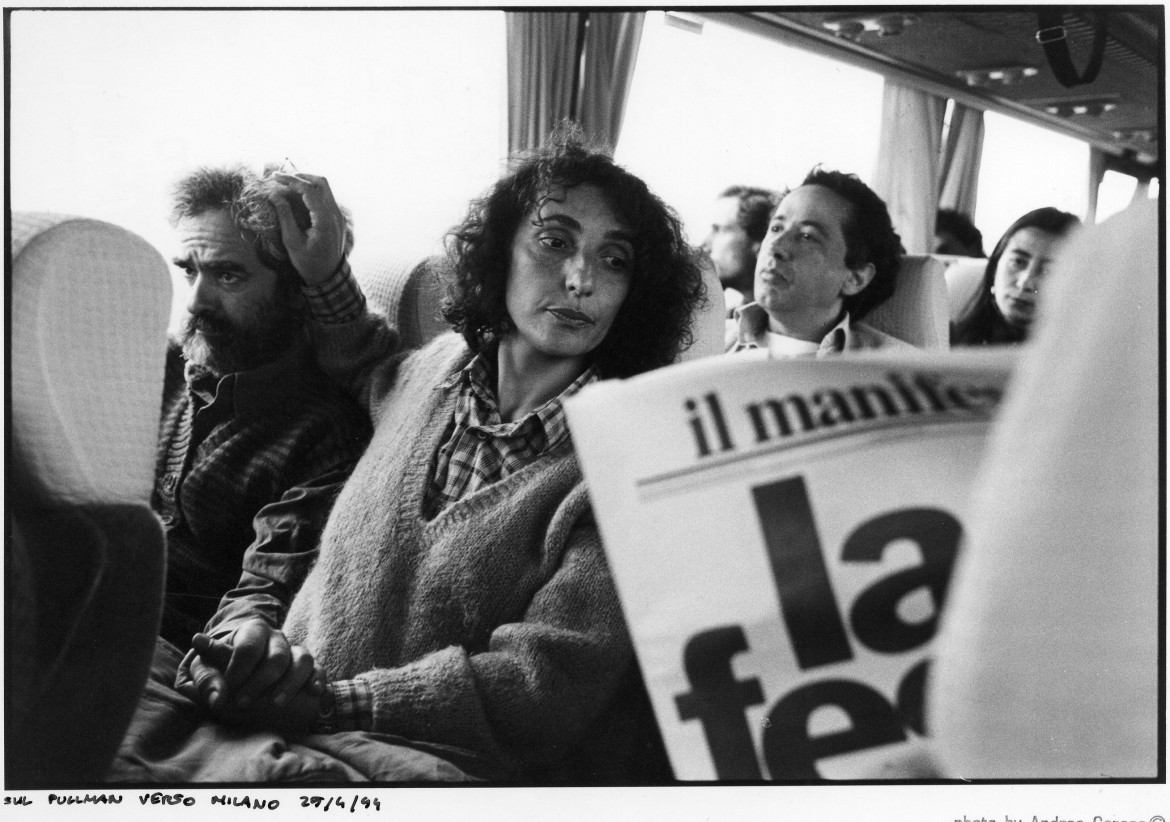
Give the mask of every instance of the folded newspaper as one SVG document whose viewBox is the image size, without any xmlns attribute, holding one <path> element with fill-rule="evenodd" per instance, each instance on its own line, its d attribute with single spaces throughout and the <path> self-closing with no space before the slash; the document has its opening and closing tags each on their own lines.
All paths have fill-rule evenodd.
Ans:
<svg viewBox="0 0 1170 822">
<path fill-rule="evenodd" d="M 568 418 L 635 646 L 676 776 L 683 780 L 809 780 L 881 778 L 892 762 L 911 760 L 929 748 L 923 708 L 931 645 L 962 539 L 967 496 L 1015 357 L 1011 352 L 964 352 L 943 354 L 879 355 L 821 360 L 768 361 L 739 356 L 700 360 L 631 379 L 595 384 L 567 403 Z"/>
</svg>

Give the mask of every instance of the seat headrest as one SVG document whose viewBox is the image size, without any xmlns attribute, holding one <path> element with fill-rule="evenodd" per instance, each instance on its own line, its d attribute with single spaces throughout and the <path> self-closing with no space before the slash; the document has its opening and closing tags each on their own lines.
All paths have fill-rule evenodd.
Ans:
<svg viewBox="0 0 1170 822">
<path fill-rule="evenodd" d="M 450 330 L 450 325 L 442 318 L 441 305 L 443 296 L 442 273 L 446 258 L 439 255 L 419 259 L 415 257 L 407 258 L 374 252 L 370 254 L 356 254 L 352 262 L 352 270 L 373 310 L 386 315 L 398 330 L 404 347 L 411 348 L 422 347 L 440 334 Z"/>
<path fill-rule="evenodd" d="M 949 317 L 943 263 L 928 255 L 905 255 L 899 266 L 895 291 L 887 300 L 874 308 L 863 318 L 864 322 L 886 333 L 920 348 L 931 350 L 944 350 L 949 348 Z"/>
<path fill-rule="evenodd" d="M 12 216 L 11 301 L 11 384 L 13 444 L 22 474 L 49 498 L 81 502 L 147 502 L 151 493 L 165 365 L 166 337 L 172 287 L 166 263 L 153 247 L 133 233 L 99 220 L 49 213 L 14 212 Z"/>
<path fill-rule="evenodd" d="M 713 266 L 705 263 L 702 267 L 705 300 L 697 307 L 692 328 L 694 339 L 692 346 L 680 354 L 679 363 L 710 356 L 722 355 L 726 349 L 725 343 L 726 311 L 722 285 Z"/>
<path fill-rule="evenodd" d="M 982 258 L 959 257 L 949 260 L 944 273 L 947 289 L 947 296 L 951 321 L 956 322 L 973 303 L 980 288 L 989 260 Z"/>
</svg>

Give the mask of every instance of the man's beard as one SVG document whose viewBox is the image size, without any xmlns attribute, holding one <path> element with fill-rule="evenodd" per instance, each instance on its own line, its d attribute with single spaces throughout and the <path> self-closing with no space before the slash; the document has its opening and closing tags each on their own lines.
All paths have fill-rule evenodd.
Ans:
<svg viewBox="0 0 1170 822">
<path fill-rule="evenodd" d="M 180 338 L 184 355 L 187 361 L 204 367 L 217 376 L 253 369 L 273 361 L 288 351 L 303 334 L 305 326 L 304 311 L 295 305 L 286 294 L 282 293 L 272 299 L 249 309 L 242 324 L 237 325 L 226 317 L 208 310 L 188 315 L 182 326 Z"/>
</svg>

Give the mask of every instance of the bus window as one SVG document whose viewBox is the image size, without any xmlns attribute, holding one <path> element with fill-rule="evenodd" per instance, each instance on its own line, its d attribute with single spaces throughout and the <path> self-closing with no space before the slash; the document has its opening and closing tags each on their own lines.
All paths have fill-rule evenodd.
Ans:
<svg viewBox="0 0 1170 822">
<path fill-rule="evenodd" d="M 502 12 L 180 11 L 16 11 L 11 16 L 11 204 L 16 210 L 48 210 L 103 219 L 134 231 L 168 254 L 171 232 L 167 220 L 170 184 L 196 166 L 242 161 L 253 166 L 290 159 L 298 169 L 327 175 L 338 200 L 354 212 L 357 254 L 373 246 L 404 254 L 429 254 L 446 230 L 461 219 L 468 201 L 496 179 L 505 150 L 505 20 Z M 330 59 L 313 60 L 317 50 L 326 50 Z"/>
<path fill-rule="evenodd" d="M 1139 186 L 1139 181 L 1133 176 L 1112 170 L 1106 170 L 1098 189 L 1098 197 L 1096 215 L 1096 222 L 1102 222 L 1110 216 L 1126 209 L 1136 199 L 1145 198 L 1156 199 L 1158 195 L 1158 181 L 1155 177 L 1144 191 Z"/>
<path fill-rule="evenodd" d="M 985 113 L 985 132 L 974 221 L 984 237 L 984 249 L 989 253 L 1001 235 L 1014 220 L 1034 208 L 1050 206 L 1084 217 L 1087 209 L 1087 192 L 1089 169 L 1089 147 L 1087 143 L 990 111 Z"/>
<path fill-rule="evenodd" d="M 647 14 L 616 158 L 646 180 L 659 195 L 678 210 L 694 243 L 705 237 L 711 204 L 721 190 L 732 184 L 778 187 L 797 185 L 816 163 L 870 177 L 876 159 L 880 129 L 883 82 L 881 76 L 706 20 L 699 33 L 667 25 L 663 11 Z"/>
</svg>

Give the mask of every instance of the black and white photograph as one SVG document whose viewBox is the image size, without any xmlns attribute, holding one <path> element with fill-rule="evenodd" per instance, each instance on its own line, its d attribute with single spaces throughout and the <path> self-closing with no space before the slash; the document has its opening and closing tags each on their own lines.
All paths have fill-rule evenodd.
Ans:
<svg viewBox="0 0 1170 822">
<path fill-rule="evenodd" d="M 257 812 L 277 817 L 681 820 L 791 819 L 920 822 L 1166 822 L 1166 561 L 1165 6 L 1159 5 L 203 6 L 4 6 L 6 269 L 3 801 L 6 819 L 201 819 Z"/>
</svg>

